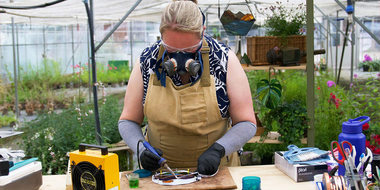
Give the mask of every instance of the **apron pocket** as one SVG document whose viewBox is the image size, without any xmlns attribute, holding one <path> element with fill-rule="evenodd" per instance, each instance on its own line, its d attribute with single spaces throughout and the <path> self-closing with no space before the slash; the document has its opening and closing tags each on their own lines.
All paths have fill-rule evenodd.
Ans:
<svg viewBox="0 0 380 190">
<path fill-rule="evenodd" d="M 181 112 L 182 116 L 182 124 L 187 124 L 203 122 L 207 122 L 207 112 L 205 100 L 203 92 L 196 92 L 198 93 L 193 93 L 180 95 Z"/>
<path fill-rule="evenodd" d="M 162 149 L 163 153 L 163 157 L 167 159 L 169 163 L 176 163 L 174 162 L 181 163 L 187 163 L 185 162 L 192 163 L 197 163 L 199 157 L 208 147 L 208 135 L 202 136 L 197 136 L 169 135 L 160 135 L 160 145 Z"/>
</svg>

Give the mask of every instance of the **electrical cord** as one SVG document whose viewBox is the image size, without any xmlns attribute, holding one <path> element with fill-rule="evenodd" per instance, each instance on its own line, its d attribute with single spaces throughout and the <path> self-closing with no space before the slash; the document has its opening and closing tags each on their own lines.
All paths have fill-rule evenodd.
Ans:
<svg viewBox="0 0 380 190">
<path fill-rule="evenodd" d="M 65 0 L 57 0 L 55 1 L 39 5 L 31 6 L 20 7 L 14 6 L 4 6 L 0 5 L 0 8 L 9 9 L 29 9 L 42 8 L 50 6 L 55 4 L 60 3 L 64 1 L 67 1 Z"/>
<path fill-rule="evenodd" d="M 140 142 L 143 143 L 144 141 L 140 139 L 137 144 L 137 154 L 138 166 L 140 170 L 141 168 L 140 164 L 139 151 L 139 146 Z"/>
</svg>

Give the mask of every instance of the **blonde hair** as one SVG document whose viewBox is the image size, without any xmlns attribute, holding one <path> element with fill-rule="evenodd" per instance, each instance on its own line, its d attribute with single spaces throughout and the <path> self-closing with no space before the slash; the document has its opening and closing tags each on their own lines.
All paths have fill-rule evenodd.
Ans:
<svg viewBox="0 0 380 190">
<path fill-rule="evenodd" d="M 197 5 L 197 0 L 185 1 L 179 0 L 175 0 L 168 5 L 164 10 L 161 17 L 160 31 L 161 35 L 166 29 L 171 29 L 177 31 L 194 33 L 198 33 L 201 38 L 203 30 L 203 17 L 201 11 Z"/>
</svg>

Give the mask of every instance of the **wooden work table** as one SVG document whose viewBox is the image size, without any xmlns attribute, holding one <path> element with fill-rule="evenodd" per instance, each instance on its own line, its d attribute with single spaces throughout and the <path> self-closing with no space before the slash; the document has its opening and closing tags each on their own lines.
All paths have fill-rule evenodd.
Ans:
<svg viewBox="0 0 380 190">
<path fill-rule="evenodd" d="M 228 168 L 236 185 L 238 190 L 242 190 L 242 178 L 246 176 L 257 176 L 261 178 L 261 189 L 264 190 L 279 190 L 277 189 L 286 190 L 314 190 L 315 188 L 312 182 L 302 182 L 296 183 L 289 177 L 279 170 L 273 165 L 257 165 L 253 166 L 230 167 Z M 40 190 L 66 190 L 66 175 L 47 175 L 43 177 L 43 184 L 40 188 Z"/>
</svg>

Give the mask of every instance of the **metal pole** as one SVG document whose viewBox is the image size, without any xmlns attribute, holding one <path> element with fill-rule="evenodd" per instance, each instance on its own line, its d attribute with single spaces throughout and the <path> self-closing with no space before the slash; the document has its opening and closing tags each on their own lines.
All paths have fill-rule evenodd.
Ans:
<svg viewBox="0 0 380 190">
<path fill-rule="evenodd" d="M 327 32 L 326 43 L 326 55 L 325 60 L 327 68 L 328 66 L 328 62 L 329 52 L 328 54 L 329 46 L 329 30 L 325 28 L 326 32 Z M 328 20 L 324 18 L 324 21 L 327 21 L 327 24 L 329 24 Z M 324 22 L 323 23 L 324 25 Z"/>
<path fill-rule="evenodd" d="M 16 25 L 16 32 L 17 46 L 17 61 L 18 75 L 18 79 L 20 82 L 20 63 L 19 56 L 20 58 L 19 53 L 19 45 L 18 30 L 18 25 Z"/>
<path fill-rule="evenodd" d="M 90 17 L 88 20 L 89 22 L 90 34 L 91 54 L 92 70 L 93 84 L 97 83 L 96 67 L 95 54 L 95 50 L 94 31 L 94 27 L 93 0 L 90 0 L 91 10 L 89 11 L 90 13 Z M 95 119 L 95 125 L 96 135 L 96 139 L 100 146 L 102 143 L 101 130 L 99 117 L 98 102 L 97 90 L 97 86 L 93 85 L 92 84 L 93 88 L 94 109 Z M 87 6 L 86 9 L 88 8 Z"/>
<path fill-rule="evenodd" d="M 14 17 L 11 18 L 12 24 L 12 37 L 13 49 L 13 53 L 14 71 L 14 76 L 15 94 L 15 105 L 16 119 L 17 124 L 18 122 L 19 117 L 18 100 L 18 88 L 17 75 L 17 71 L 16 66 L 17 68 L 16 57 L 15 39 L 14 22 Z"/>
<path fill-rule="evenodd" d="M 132 7 L 123 17 L 113 28 L 107 35 L 98 45 L 95 49 L 95 51 L 99 50 L 99 49 L 108 39 L 117 29 L 129 15 L 138 5 L 142 0 L 138 0 Z"/>
<path fill-rule="evenodd" d="M 332 72 L 334 75 L 334 64 L 333 59 L 333 55 L 332 51 L 333 53 L 332 39 L 330 41 L 330 60 Z M 330 19 L 329 21 L 327 18 L 328 26 L 328 32 L 330 36 L 332 36 L 331 33 Z"/>
<path fill-rule="evenodd" d="M 351 28 L 352 32 L 351 37 L 352 35 L 351 48 L 351 71 L 350 80 L 350 84 L 353 84 L 353 76 L 354 60 L 354 48 L 356 44 L 355 43 L 355 21 L 353 20 Z M 352 6 L 355 7 L 355 1 L 352 1 Z M 352 88 L 350 88 L 350 93 L 352 93 Z M 354 12 L 353 11 L 352 16 L 354 16 Z"/>
<path fill-rule="evenodd" d="M 75 56 L 74 41 L 74 28 L 73 30 L 74 26 L 71 27 L 72 39 L 72 58 L 73 70 L 73 74 L 75 74 L 75 68 L 74 70 L 75 62 L 74 60 Z"/>
<path fill-rule="evenodd" d="M 359 27 L 356 27 L 355 25 L 355 35 L 356 33 L 355 38 L 355 56 L 354 63 L 356 70 L 358 67 L 357 63 L 358 63 L 359 52 L 360 44 L 359 46 L 360 40 L 359 35 L 360 37 L 360 31 Z"/>
<path fill-rule="evenodd" d="M 91 74 L 90 69 L 91 71 L 91 66 L 89 65 L 94 64 L 94 63 L 91 62 L 90 56 L 88 56 L 88 62 L 89 64 L 88 63 L 89 79 L 89 83 L 88 81 L 89 87 L 89 102 L 91 102 L 91 98 L 92 88 L 91 88 L 93 84 L 91 82 Z M 90 49 L 90 36 L 89 31 L 90 33 L 89 29 L 90 29 L 88 26 L 87 31 L 87 43 L 88 55 L 90 55 L 91 54 Z"/>
<path fill-rule="evenodd" d="M 343 43 L 341 56 L 340 63 L 339 67 L 338 76 L 336 80 L 336 83 L 338 86 L 340 77 L 342 66 L 342 65 L 344 57 L 345 47 L 347 42 L 347 38 L 345 36 Z M 346 36 L 347 36 L 349 28 L 350 23 L 349 22 L 347 18 L 346 31 Z"/>
<path fill-rule="evenodd" d="M 314 31 L 313 29 L 314 25 L 314 21 L 313 23 L 314 17 L 313 0 L 306 0 L 307 10 L 307 44 L 307 79 L 307 115 L 310 120 L 309 119 L 309 124 L 310 128 L 308 130 L 308 146 L 313 147 L 314 147 L 315 143 L 315 137 L 314 116 L 315 111 L 314 108 L 314 55 Z"/>
<path fill-rule="evenodd" d="M 45 36 L 46 38 L 45 33 L 45 29 L 43 25 L 43 58 L 45 58 L 46 54 L 45 56 L 46 52 L 46 39 Z"/>
<path fill-rule="evenodd" d="M 133 44 L 132 46 L 133 41 L 132 28 L 132 22 L 134 21 L 130 21 L 130 44 L 131 58 L 131 68 L 133 69 L 134 64 L 133 57 Z"/>
<path fill-rule="evenodd" d="M 336 26 L 336 36 L 335 43 L 336 41 L 335 45 L 336 49 L 336 53 L 335 58 L 336 56 L 335 65 L 335 79 L 337 79 L 337 77 L 338 73 L 337 75 L 338 68 L 337 70 L 338 64 L 338 34 L 337 30 L 339 30 L 338 26 L 337 28 Z M 336 16 L 337 23 L 338 23 L 339 13 L 340 10 L 338 10 Z"/>
</svg>

